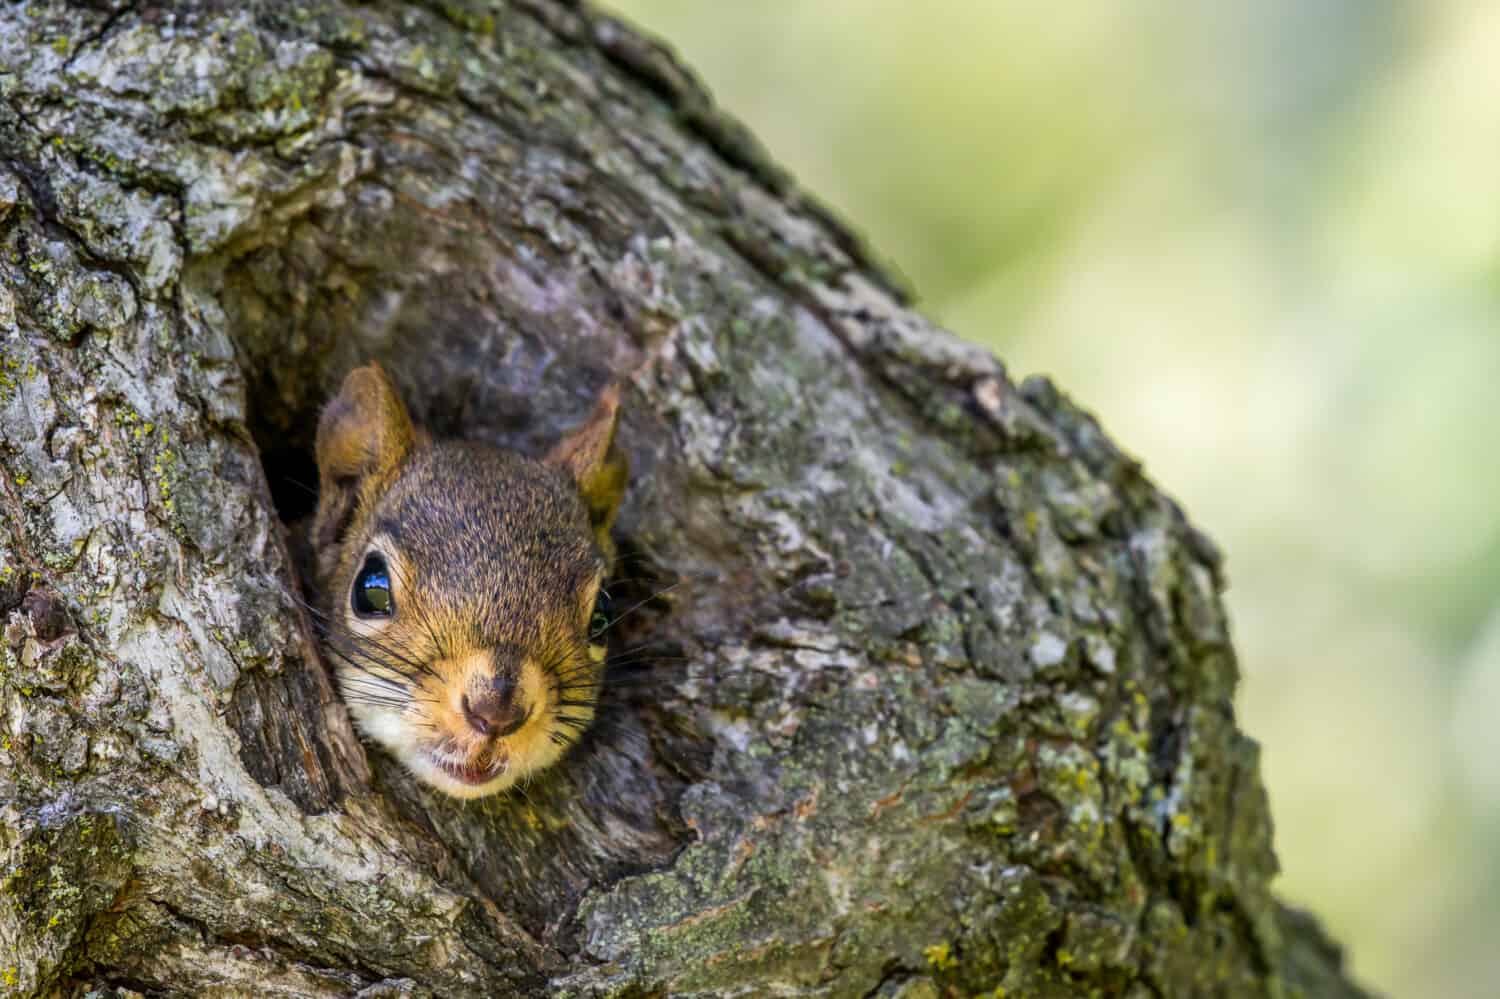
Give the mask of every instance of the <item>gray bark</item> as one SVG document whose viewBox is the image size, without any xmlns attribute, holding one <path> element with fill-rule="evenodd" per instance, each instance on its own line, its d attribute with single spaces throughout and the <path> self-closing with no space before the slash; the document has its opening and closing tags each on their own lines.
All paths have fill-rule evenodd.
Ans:
<svg viewBox="0 0 1500 999">
<path fill-rule="evenodd" d="M 664 49 L 590 9 L 554 0 L 426 4 L 9 4 L 0 9 L 0 506 L 0 994 L 287 995 L 1355 996 L 1333 945 L 1269 891 L 1277 863 L 1255 744 L 1235 727 L 1235 674 L 1215 550 L 1085 413 L 1043 380 L 1014 385 L 996 359 L 928 324 L 837 222 L 800 194 Z M 620 528 L 623 587 L 638 598 L 595 732 L 557 770 L 521 793 L 465 804 L 428 793 L 355 738 L 307 627 L 287 525 L 311 508 L 309 452 L 317 407 L 345 369 L 368 357 L 384 361 L 427 426 L 539 453 L 616 376 L 629 379 L 621 438 L 635 470 Z"/>
</svg>

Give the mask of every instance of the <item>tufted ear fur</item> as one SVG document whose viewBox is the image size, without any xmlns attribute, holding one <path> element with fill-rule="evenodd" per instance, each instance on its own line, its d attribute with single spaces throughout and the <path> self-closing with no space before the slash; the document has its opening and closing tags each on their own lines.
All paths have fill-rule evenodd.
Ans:
<svg viewBox="0 0 1500 999">
<path fill-rule="evenodd" d="M 549 464 L 561 467 L 572 476 L 584 501 L 601 544 L 608 548 L 608 534 L 623 498 L 628 472 L 628 463 L 615 444 L 620 387 L 613 383 L 603 391 L 589 417 L 579 426 L 555 445 L 544 460 Z"/>
<path fill-rule="evenodd" d="M 386 477 L 417 445 L 418 433 L 390 378 L 375 361 L 349 372 L 338 394 L 323 409 L 316 436 L 316 459 L 319 471 L 319 500 L 314 526 L 315 547 L 321 551 L 341 540 L 356 510 L 359 495 L 365 484 Z"/>
</svg>

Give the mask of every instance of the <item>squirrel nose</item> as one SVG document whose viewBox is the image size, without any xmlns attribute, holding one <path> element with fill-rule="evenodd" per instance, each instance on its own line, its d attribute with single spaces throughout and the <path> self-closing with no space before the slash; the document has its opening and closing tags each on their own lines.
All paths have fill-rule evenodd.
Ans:
<svg viewBox="0 0 1500 999">
<path fill-rule="evenodd" d="M 471 699 L 467 694 L 462 697 L 462 707 L 466 721 L 476 732 L 485 737 L 503 738 L 517 731 L 529 717 L 529 711 L 522 708 L 515 696 L 515 682 L 507 677 L 496 677 L 484 692 Z"/>
</svg>

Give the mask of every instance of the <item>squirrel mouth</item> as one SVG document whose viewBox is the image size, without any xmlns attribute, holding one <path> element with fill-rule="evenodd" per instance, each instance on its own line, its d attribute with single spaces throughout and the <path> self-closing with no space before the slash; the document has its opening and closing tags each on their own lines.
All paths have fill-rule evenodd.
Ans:
<svg viewBox="0 0 1500 999">
<path fill-rule="evenodd" d="M 488 759 L 484 753 L 466 761 L 455 760 L 449 757 L 431 751 L 428 756 L 436 766 L 448 776 L 460 782 L 473 785 L 484 784 L 494 779 L 503 769 L 502 761 L 495 759 Z"/>
</svg>

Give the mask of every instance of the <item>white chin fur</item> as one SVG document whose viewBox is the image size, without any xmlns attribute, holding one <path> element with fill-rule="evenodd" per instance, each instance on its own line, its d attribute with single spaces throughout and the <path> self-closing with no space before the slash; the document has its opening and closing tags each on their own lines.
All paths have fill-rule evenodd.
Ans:
<svg viewBox="0 0 1500 999">
<path fill-rule="evenodd" d="M 518 775 L 508 768 L 501 771 L 494 779 L 482 784 L 472 784 L 455 779 L 435 763 L 427 754 L 420 752 L 399 753 L 397 757 L 414 776 L 450 796 L 460 798 L 475 798 L 485 796 L 503 791 L 515 782 Z"/>
<path fill-rule="evenodd" d="M 504 791 L 523 777 L 551 765 L 563 754 L 564 748 L 548 745 L 549 751 L 529 760 L 511 760 L 503 771 L 485 783 L 473 784 L 456 779 L 413 741 L 409 723 L 398 712 L 373 708 L 366 703 L 352 709 L 356 723 L 365 736 L 385 748 L 418 779 L 452 797 L 470 799 L 491 795 Z"/>
</svg>

